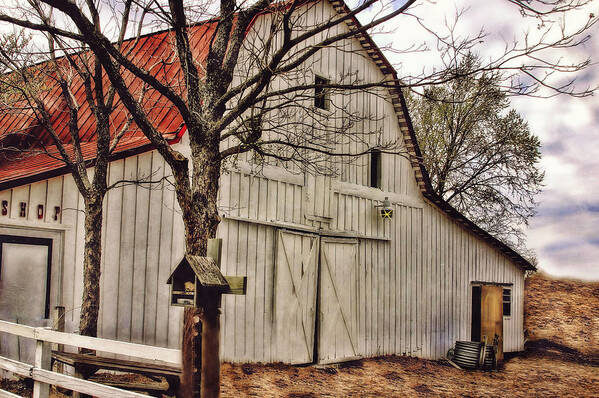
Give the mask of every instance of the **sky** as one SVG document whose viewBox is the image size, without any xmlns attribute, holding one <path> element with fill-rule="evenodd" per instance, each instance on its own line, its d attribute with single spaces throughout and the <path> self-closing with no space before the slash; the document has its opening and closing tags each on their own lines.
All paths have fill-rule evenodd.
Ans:
<svg viewBox="0 0 599 398">
<path fill-rule="evenodd" d="M 556 276 L 599 281 L 599 90 L 594 96 L 579 98 L 563 95 L 551 98 L 514 97 L 511 104 L 528 122 L 532 132 L 540 137 L 542 144 L 542 168 L 546 173 L 543 192 L 539 197 L 538 213 L 531 221 L 527 230 L 528 246 L 536 251 L 540 269 Z M 445 19 L 452 21 L 457 10 L 465 10 L 455 30 L 462 35 L 475 35 L 483 28 L 489 36 L 476 47 L 482 56 L 492 57 L 507 43 L 522 39 L 526 31 L 533 37 L 538 31 L 536 22 L 522 17 L 516 8 L 505 0 L 421 2 L 412 12 L 431 28 L 438 31 L 443 28 Z M 411 54 L 399 54 L 388 50 L 386 56 L 398 67 L 400 75 L 416 74 L 425 69 L 439 65 L 439 56 L 431 37 L 412 18 L 401 16 L 386 26 L 387 33 L 374 36 L 380 46 L 388 45 L 396 49 L 422 42 L 428 43 L 430 50 Z M 590 32 L 593 36 L 584 45 L 554 54 L 568 60 L 581 60 L 599 53 L 599 29 L 596 25 Z M 579 87 L 599 85 L 599 65 L 592 65 L 577 75 Z M 591 12 L 599 16 L 599 1 L 580 13 L 570 13 L 566 21 L 566 28 L 585 22 Z M 591 61 L 599 62 L 599 56 Z"/>
</svg>

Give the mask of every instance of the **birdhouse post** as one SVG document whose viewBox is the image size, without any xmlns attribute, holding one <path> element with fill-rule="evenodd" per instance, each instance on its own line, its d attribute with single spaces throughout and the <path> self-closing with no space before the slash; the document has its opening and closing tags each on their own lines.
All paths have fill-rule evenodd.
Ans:
<svg viewBox="0 0 599 398">
<path fill-rule="evenodd" d="M 226 277 L 220 272 L 222 244 L 222 239 L 208 239 L 207 257 L 186 255 L 180 260 L 167 281 L 170 286 L 170 304 L 174 306 L 195 307 L 201 309 L 201 319 L 202 323 L 201 332 L 201 398 L 215 398 L 219 396 L 220 380 L 220 364 L 219 347 L 221 294 L 245 294 L 247 278 L 235 276 Z"/>
</svg>

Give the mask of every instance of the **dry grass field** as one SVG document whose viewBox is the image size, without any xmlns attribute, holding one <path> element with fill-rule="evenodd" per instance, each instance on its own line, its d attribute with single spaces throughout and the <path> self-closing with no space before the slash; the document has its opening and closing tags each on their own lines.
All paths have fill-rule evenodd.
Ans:
<svg viewBox="0 0 599 398">
<path fill-rule="evenodd" d="M 541 274 L 537 274 L 526 280 L 525 327 L 528 331 L 528 338 L 531 342 L 546 340 L 580 351 L 584 355 L 599 357 L 599 282 L 587 283 L 571 280 L 559 280 L 550 278 Z"/>
<path fill-rule="evenodd" d="M 304 398 L 325 397 L 572 397 L 599 397 L 599 283 L 586 283 L 575 281 L 553 280 L 539 273 L 527 280 L 526 323 L 529 341 L 526 352 L 507 360 L 503 369 L 496 372 L 461 371 L 441 362 L 429 361 L 406 357 L 387 357 L 364 360 L 344 364 L 336 368 L 296 367 L 281 365 L 222 364 L 222 397 Z M 30 392 L 21 383 L 6 386 L 25 396 Z"/>
</svg>

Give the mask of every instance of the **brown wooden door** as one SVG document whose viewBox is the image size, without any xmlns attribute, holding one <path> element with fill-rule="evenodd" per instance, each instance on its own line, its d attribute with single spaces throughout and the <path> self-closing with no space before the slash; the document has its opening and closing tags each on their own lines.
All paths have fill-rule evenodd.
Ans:
<svg viewBox="0 0 599 398">
<path fill-rule="evenodd" d="M 502 296 L 503 290 L 502 286 L 486 285 L 481 286 L 481 340 L 483 340 L 486 335 L 488 344 L 492 343 L 496 334 L 498 337 L 498 347 L 497 360 L 499 361 L 503 360 L 503 325 Z"/>
</svg>

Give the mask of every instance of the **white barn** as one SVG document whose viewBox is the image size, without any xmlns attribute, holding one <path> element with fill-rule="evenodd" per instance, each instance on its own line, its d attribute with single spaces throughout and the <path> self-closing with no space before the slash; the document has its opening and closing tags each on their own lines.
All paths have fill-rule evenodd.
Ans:
<svg viewBox="0 0 599 398">
<path fill-rule="evenodd" d="M 391 354 L 406 355 L 435 359 L 443 356 L 456 340 L 469 340 L 475 335 L 480 316 L 480 285 L 489 284 L 504 286 L 503 345 L 506 352 L 523 350 L 523 295 L 525 271 L 535 269 L 530 263 L 466 219 L 433 193 L 424 168 L 418 161 L 420 154 L 405 103 L 398 88 L 379 96 L 360 92 L 360 105 L 381 117 L 370 128 L 383 129 L 385 136 L 400 138 L 410 158 L 382 153 L 380 166 L 366 156 L 362 162 L 339 164 L 340 174 L 336 178 L 273 167 L 258 168 L 241 158 L 236 167 L 222 174 L 219 204 L 223 218 L 217 234 L 223 239 L 223 275 L 247 275 L 247 295 L 223 297 L 221 356 L 226 361 L 305 363 L 322 363 Z M 39 155 L 0 163 L 0 319 L 38 325 L 45 323 L 56 305 L 66 307 L 66 331 L 77 331 L 82 292 L 83 203 L 72 178 L 61 163 Z M 184 251 L 183 228 L 173 191 L 167 186 L 126 185 L 109 191 L 105 201 L 99 336 L 178 349 L 181 339 L 182 308 L 169 306 L 167 278 Z M 310 67 L 331 79 L 356 71 L 365 79 L 396 78 L 394 70 L 370 38 L 364 35 L 346 41 L 353 51 L 344 53 L 332 48 L 323 49 Z M 142 136 L 125 139 L 109 167 L 109 182 L 170 174 L 169 168 Z M 305 6 L 314 20 L 345 10 L 342 2 L 323 0 Z M 186 150 L 185 128 L 177 129 L 169 138 L 182 151 Z M 394 212 L 392 219 L 382 219 L 377 207 L 387 196 Z M 3 114 L 0 124 L 2 137 L 11 133 Z M 353 29 L 358 21 L 352 21 L 334 29 Z M 4 335 L 1 350 L 13 350 Z M 146 41 L 162 40 L 157 33 Z M 343 101 L 342 96 L 333 96 L 330 101 Z"/>
</svg>

